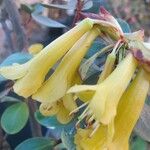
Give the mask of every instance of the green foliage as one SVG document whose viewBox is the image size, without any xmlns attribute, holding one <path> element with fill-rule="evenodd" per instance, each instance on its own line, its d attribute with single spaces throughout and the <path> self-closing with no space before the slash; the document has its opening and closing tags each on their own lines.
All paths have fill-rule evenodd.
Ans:
<svg viewBox="0 0 150 150">
<path fill-rule="evenodd" d="M 51 116 L 47 117 L 43 116 L 39 111 L 36 111 L 35 116 L 36 120 L 42 125 L 49 128 L 64 129 L 64 128 L 68 129 L 74 126 L 74 124 L 76 121 L 76 120 L 69 122 L 71 123 L 66 124 L 62 124 L 59 122 L 57 120 L 55 116 Z"/>
<path fill-rule="evenodd" d="M 64 145 L 66 149 L 71 150 L 75 150 L 76 148 L 75 149 L 74 138 L 74 133 L 72 132 L 69 133 L 67 129 L 67 131 L 63 130 L 61 134 L 61 138 L 62 142 Z"/>
<path fill-rule="evenodd" d="M 32 13 L 34 9 L 33 8 L 32 6 L 25 4 L 21 4 L 21 9 L 25 11 L 30 14 Z"/>
<path fill-rule="evenodd" d="M 93 7 L 93 1 L 91 0 L 85 0 L 84 3 L 83 8 L 82 6 L 82 10 L 87 10 Z"/>
<path fill-rule="evenodd" d="M 4 60 L 0 65 L 0 67 L 12 65 L 13 63 L 17 63 L 22 64 L 28 61 L 32 58 L 32 55 L 31 55 L 27 53 L 15 53 L 11 55 Z"/>
<path fill-rule="evenodd" d="M 45 26 L 55 28 L 65 28 L 65 25 L 62 24 L 54 20 L 44 16 L 40 15 L 37 13 L 33 13 L 31 14 L 33 19 L 38 23 Z"/>
<path fill-rule="evenodd" d="M 1 103 L 6 102 L 20 102 L 20 100 L 14 97 L 9 96 L 5 96 L 1 98 L 0 96 L 0 101 Z M 1 94 L 1 93 L 0 92 L 0 94 Z"/>
<path fill-rule="evenodd" d="M 140 138 L 138 137 L 134 140 L 133 141 L 131 145 L 131 150 L 147 150 L 147 143 L 143 140 Z"/>
<path fill-rule="evenodd" d="M 65 130 L 66 132 L 66 129 L 69 133 L 69 130 L 75 130 L 75 124 L 77 120 L 77 118 L 73 118 L 75 119 L 70 122 L 71 123 L 66 124 L 62 124 L 59 122 L 57 120 L 55 116 L 51 116 L 47 117 L 43 116 L 38 110 L 35 114 L 35 117 L 38 122 L 39 123 L 44 126 L 50 129 L 52 133 L 53 134 L 58 138 L 60 138 L 62 131 Z"/>
<path fill-rule="evenodd" d="M 26 124 L 29 116 L 29 112 L 27 104 L 23 102 L 18 102 L 20 103 L 16 103 L 7 108 L 2 115 L 1 121 L 1 125 L 4 130 L 9 134 L 14 134 L 19 132 Z"/>
<path fill-rule="evenodd" d="M 76 9 L 77 1 L 78 0 L 71 0 L 66 4 L 50 4 L 52 3 L 46 4 L 40 4 L 43 6 L 47 8 L 51 8 L 49 9 L 54 8 L 68 10 L 75 10 Z M 82 10 L 86 10 L 90 9 L 93 5 L 93 1 L 91 0 L 84 0 L 84 4 L 83 5 Z"/>
<path fill-rule="evenodd" d="M 54 145 L 55 145 L 55 144 L 54 140 L 50 139 L 51 138 L 36 137 L 37 138 L 33 138 L 26 140 L 20 144 L 14 149 L 17 150 L 52 150 Z"/>
<path fill-rule="evenodd" d="M 105 47 L 105 45 L 103 41 L 98 40 L 98 41 L 93 42 L 92 46 L 91 46 L 86 55 L 85 58 L 89 58 L 94 55 L 94 54 L 98 52 L 103 48 Z"/>
<path fill-rule="evenodd" d="M 124 33 L 131 33 L 131 29 L 128 23 L 124 20 L 120 18 L 117 19 L 117 20 L 121 27 Z"/>
</svg>

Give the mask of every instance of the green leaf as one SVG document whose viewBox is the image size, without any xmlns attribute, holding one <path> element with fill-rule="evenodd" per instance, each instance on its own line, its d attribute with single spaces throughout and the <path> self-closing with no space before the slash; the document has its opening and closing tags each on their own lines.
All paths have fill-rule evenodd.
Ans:
<svg viewBox="0 0 150 150">
<path fill-rule="evenodd" d="M 17 103 L 12 105 L 6 109 L 2 115 L 1 121 L 1 125 L 4 130 L 9 134 L 14 134 L 19 132 L 26 124 L 29 116 L 29 112 L 27 104 L 23 102 L 19 102 L 21 103 Z"/>
<path fill-rule="evenodd" d="M 41 3 L 42 6 L 49 8 L 63 9 L 66 10 L 75 10 L 76 8 L 77 0 L 71 0 L 66 4 L 51 4 L 53 3 L 45 4 Z"/>
<path fill-rule="evenodd" d="M 58 122 L 55 116 L 51 116 L 47 117 L 43 116 L 39 111 L 36 111 L 35 116 L 35 118 L 39 123 L 40 124 L 50 129 L 52 133 L 53 134 L 58 138 L 60 137 L 61 133 L 64 129 L 67 130 L 74 129 L 76 121 L 77 121 L 77 118 L 74 118 L 74 120 L 67 124 L 62 124 Z"/>
<path fill-rule="evenodd" d="M 66 149 L 71 150 L 75 150 L 76 148 L 75 149 L 74 138 L 74 133 L 69 133 L 67 130 L 67 132 L 63 130 L 61 134 L 61 138 L 62 142 L 64 145 Z"/>
<path fill-rule="evenodd" d="M 29 5 L 25 4 L 21 4 L 21 9 L 30 14 L 34 11 L 33 7 L 32 7 Z"/>
<path fill-rule="evenodd" d="M 17 63 L 22 64 L 28 61 L 32 58 L 32 55 L 31 55 L 27 53 L 15 53 L 11 55 L 4 60 L 0 65 L 0 67 L 12 65 L 13 63 Z"/>
<path fill-rule="evenodd" d="M 93 5 L 93 1 L 91 0 L 85 0 L 82 10 L 86 10 L 90 9 Z"/>
<path fill-rule="evenodd" d="M 124 20 L 120 18 L 117 19 L 117 20 L 121 27 L 124 33 L 131 33 L 131 29 L 128 23 Z"/>
<path fill-rule="evenodd" d="M 98 51 L 91 57 L 84 61 L 81 65 L 79 69 L 80 75 L 82 79 L 83 80 L 87 79 L 89 77 L 94 74 L 98 72 L 100 72 L 101 68 L 94 63 L 97 58 L 101 55 L 105 53 L 107 51 L 111 49 L 112 47 L 113 46 L 109 45 L 107 46 L 102 49 Z M 101 58 L 101 60 L 104 60 L 102 59 L 105 57 Z M 99 59 L 98 61 L 100 61 Z"/>
<path fill-rule="evenodd" d="M 15 150 L 52 150 L 55 143 L 54 140 L 53 140 L 49 138 L 38 137 L 34 138 L 28 139 L 23 142 L 16 147 Z"/>
<path fill-rule="evenodd" d="M 69 9 L 73 9 L 74 11 L 75 7 L 68 7 L 68 5 L 54 4 L 45 4 L 41 3 L 41 5 L 47 8 L 51 8 L 62 9 L 66 10 Z"/>
<path fill-rule="evenodd" d="M 147 143 L 145 141 L 138 137 L 136 137 L 136 139 L 132 142 L 131 147 L 130 149 L 133 150 L 147 150 Z"/>
<path fill-rule="evenodd" d="M 57 144 L 55 147 L 56 150 L 66 150 L 66 149 L 63 143 L 59 143 L 61 144 Z"/>
<path fill-rule="evenodd" d="M 35 114 L 35 118 L 40 124 L 49 128 L 53 129 L 56 128 L 54 129 L 60 128 L 58 129 L 69 128 L 71 126 L 73 126 L 71 125 L 75 122 L 71 122 L 67 124 L 62 124 L 58 122 L 55 116 L 51 116 L 47 117 L 43 116 L 39 111 L 36 111 Z"/>
<path fill-rule="evenodd" d="M 41 3 L 41 5 L 47 8 L 54 8 L 58 9 L 71 10 L 75 10 L 76 8 L 77 0 L 71 0 L 66 4 L 53 4 L 51 3 L 47 4 Z M 90 9 L 93 5 L 93 1 L 91 0 L 85 0 L 82 10 L 86 10 Z"/>
<path fill-rule="evenodd" d="M 92 46 L 91 46 L 86 55 L 85 58 L 90 58 L 92 56 L 96 53 L 100 51 L 101 49 L 105 47 L 105 44 L 101 41 L 102 42 L 98 41 L 94 41 L 96 42 L 93 42 Z"/>
<path fill-rule="evenodd" d="M 14 97 L 7 96 L 3 96 L 5 97 L 0 98 L 0 101 L 1 103 L 6 102 L 20 102 L 20 100 Z"/>
<path fill-rule="evenodd" d="M 44 9 L 44 7 L 39 3 L 37 3 L 34 7 L 34 13 L 38 13 L 39 14 L 43 13 Z"/>
<path fill-rule="evenodd" d="M 45 26 L 55 28 L 65 28 L 65 25 L 62 24 L 56 21 L 44 16 L 40 15 L 36 13 L 33 13 L 31 14 L 33 19 L 38 23 Z"/>
</svg>

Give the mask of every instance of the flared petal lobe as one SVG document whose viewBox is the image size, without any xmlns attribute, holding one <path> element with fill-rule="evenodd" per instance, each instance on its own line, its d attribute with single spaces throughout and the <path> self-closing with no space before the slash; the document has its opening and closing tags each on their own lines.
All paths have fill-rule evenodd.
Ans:
<svg viewBox="0 0 150 150">
<path fill-rule="evenodd" d="M 128 150 L 129 148 L 129 139 L 132 131 L 139 117 L 145 101 L 148 92 L 149 86 L 149 81 L 147 73 L 143 70 L 140 70 L 137 75 L 121 98 L 121 99 L 118 105 L 117 114 L 114 121 L 115 127 L 115 131 L 113 139 L 110 144 L 107 141 L 107 126 L 101 126 L 91 138 L 89 138 L 90 133 L 92 132 L 92 129 L 78 129 L 77 133 L 75 136 L 75 144 L 77 145 L 77 149 L 80 150 L 107 150 L 105 149 L 114 150 Z"/>
<path fill-rule="evenodd" d="M 108 78 L 98 85 L 97 89 L 91 101 L 90 100 L 89 108 L 93 113 L 95 117 L 96 120 L 104 124 L 109 124 L 114 118 L 116 114 L 116 111 L 118 103 L 122 95 L 126 89 L 134 73 L 137 66 L 137 63 L 132 54 L 128 54 L 126 57 L 116 68 L 108 77 Z"/>
<path fill-rule="evenodd" d="M 117 147 L 118 149 L 119 150 L 127 150 L 122 146 L 128 147 L 128 141 L 130 137 L 132 131 L 139 117 L 141 112 L 144 105 L 145 100 L 149 89 L 149 79 L 148 75 L 145 71 L 141 69 L 134 80 L 131 84 L 127 90 L 123 95 L 118 106 L 117 115 L 115 119 L 115 132 L 114 139 L 110 147 Z"/>
</svg>

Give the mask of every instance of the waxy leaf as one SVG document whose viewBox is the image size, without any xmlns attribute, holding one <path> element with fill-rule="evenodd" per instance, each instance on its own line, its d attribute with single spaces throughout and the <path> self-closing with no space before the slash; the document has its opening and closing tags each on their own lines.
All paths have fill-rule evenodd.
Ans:
<svg viewBox="0 0 150 150">
<path fill-rule="evenodd" d="M 25 4 L 21 4 L 21 9 L 30 14 L 32 13 L 34 9 L 32 9 L 34 8 L 29 5 Z"/>
<path fill-rule="evenodd" d="M 15 53 L 11 55 L 6 58 L 0 65 L 0 67 L 12 65 L 13 63 L 17 63 L 22 64 L 28 61 L 32 58 L 32 55 L 31 55 L 27 53 Z"/>
<path fill-rule="evenodd" d="M 23 102 L 19 102 L 19 103 L 14 104 L 7 108 L 2 115 L 1 121 L 1 125 L 3 129 L 4 129 L 6 133 L 10 134 L 14 134 L 19 132 L 26 124 L 28 120 L 29 114 L 29 112 L 27 104 Z"/>
<path fill-rule="evenodd" d="M 0 103 L 7 102 L 20 102 L 20 100 L 14 97 L 7 96 L 3 96 L 5 97 L 0 98 Z"/>
<path fill-rule="evenodd" d="M 16 147 L 15 150 L 52 150 L 54 146 L 55 143 L 54 140 L 53 140 L 49 138 L 39 137 L 34 138 L 28 139 L 23 142 Z"/>
<path fill-rule="evenodd" d="M 138 137 L 136 137 L 136 139 L 132 142 L 130 150 L 148 150 L 147 147 L 147 143 L 145 141 Z"/>
<path fill-rule="evenodd" d="M 124 20 L 120 18 L 117 19 L 117 20 L 121 27 L 124 33 L 131 33 L 131 29 L 128 23 Z"/>
<path fill-rule="evenodd" d="M 32 13 L 32 18 L 38 23 L 45 26 L 55 28 L 65 28 L 65 25 L 62 24 L 56 21 L 44 16 L 40 15 L 36 13 Z"/>
<path fill-rule="evenodd" d="M 74 133 L 69 133 L 67 129 L 67 131 L 63 130 L 61 134 L 61 138 L 62 142 L 64 145 L 66 149 L 71 150 L 75 150 L 76 148 L 75 149 L 74 138 Z"/>
<path fill-rule="evenodd" d="M 63 124 L 59 123 L 55 116 L 51 116 L 47 117 L 43 116 L 38 110 L 35 114 L 35 118 L 38 122 L 39 123 L 44 126 L 48 128 L 49 128 L 50 131 L 52 135 L 55 135 L 53 136 L 59 139 L 61 135 L 61 133 L 64 129 L 69 130 L 69 129 L 73 129 L 77 120 L 78 119 L 75 119 L 69 123 L 67 124 Z"/>
<path fill-rule="evenodd" d="M 84 3 L 82 10 L 86 10 L 90 9 L 93 5 L 93 1 L 91 0 L 85 0 Z"/>
</svg>

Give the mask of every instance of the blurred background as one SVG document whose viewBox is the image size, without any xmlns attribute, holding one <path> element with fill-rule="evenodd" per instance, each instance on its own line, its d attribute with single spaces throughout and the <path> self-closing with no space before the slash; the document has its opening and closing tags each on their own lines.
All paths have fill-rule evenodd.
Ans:
<svg viewBox="0 0 150 150">
<path fill-rule="evenodd" d="M 63 33 L 68 29 L 62 27 L 57 24 L 58 28 L 53 26 L 51 20 L 45 19 L 47 17 L 57 21 L 63 24 L 67 27 L 71 27 L 73 20 L 75 12 L 76 2 L 78 0 L 18 0 L 13 0 L 11 1 L 7 0 L 2 3 L 2 0 L 1 0 L 0 19 L 0 62 L 8 55 L 13 52 L 19 51 L 22 49 L 27 49 L 27 47 L 33 43 L 42 43 L 46 46 L 51 41 Z M 145 40 L 150 42 L 150 29 L 149 31 L 150 23 L 150 1 L 148 0 L 107 0 L 93 0 L 92 4 L 88 2 L 84 7 L 83 11 L 98 13 L 100 8 L 98 7 L 103 6 L 117 18 L 122 18 L 130 24 L 132 31 L 141 30 L 139 29 L 144 29 L 145 33 Z M 43 7 L 36 5 L 37 3 L 50 4 L 60 4 L 64 6 L 68 3 L 70 8 L 68 9 L 55 6 L 49 6 Z M 40 17 L 32 14 L 33 13 L 33 9 L 39 13 L 42 13 L 42 16 L 45 16 L 45 18 Z M 17 7 L 20 16 L 16 15 L 17 12 L 10 7 Z M 20 39 L 20 44 L 16 41 Z M 18 20 L 19 24 L 15 21 Z M 18 27 L 20 23 L 21 27 Z"/>
</svg>

